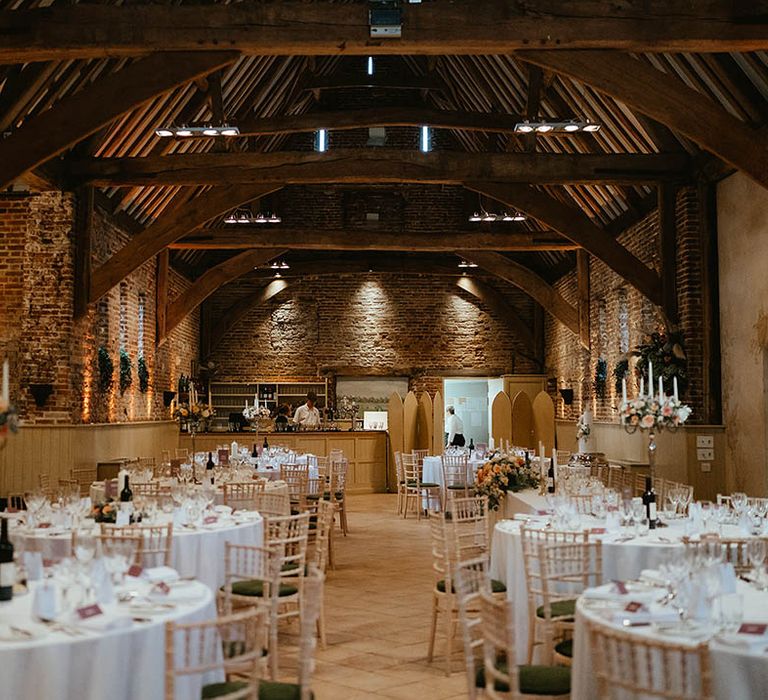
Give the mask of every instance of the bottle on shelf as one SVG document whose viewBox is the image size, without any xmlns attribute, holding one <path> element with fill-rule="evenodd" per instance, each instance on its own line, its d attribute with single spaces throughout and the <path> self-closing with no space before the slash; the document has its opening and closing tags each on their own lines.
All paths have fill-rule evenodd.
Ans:
<svg viewBox="0 0 768 700">
<path fill-rule="evenodd" d="M 0 601 L 8 601 L 12 599 L 13 595 L 13 587 L 15 583 L 16 575 L 14 561 L 14 547 L 8 536 L 8 519 L 3 517 L 0 532 Z"/>
<path fill-rule="evenodd" d="M 258 459 L 259 456 L 258 447 L 256 443 L 253 444 L 253 449 L 251 455 L 252 459 Z"/>
<path fill-rule="evenodd" d="M 555 481 L 555 475 L 554 460 L 550 460 L 549 468 L 547 474 L 547 492 L 554 495 L 556 486 Z"/>
<path fill-rule="evenodd" d="M 470 439 L 470 442 L 468 448 L 470 452 L 470 453 L 474 451 L 475 449 L 475 448 L 472 436 Z"/>
<path fill-rule="evenodd" d="M 133 495 L 129 485 L 129 477 L 126 472 L 124 479 L 125 479 L 123 488 L 119 495 L 120 502 L 131 502 L 133 499 Z"/>
<path fill-rule="evenodd" d="M 214 469 L 215 465 L 212 459 L 212 452 L 208 452 L 208 459 L 206 463 L 206 471 L 210 471 Z"/>
<path fill-rule="evenodd" d="M 651 477 L 646 477 L 645 482 L 645 490 L 642 497 L 643 503 L 645 505 L 646 513 L 650 529 L 655 529 L 657 525 L 657 514 L 656 495 L 652 488 Z"/>
<path fill-rule="evenodd" d="M 267 436 L 265 434 L 263 445 L 263 449 L 268 449 L 269 447 Z"/>
</svg>

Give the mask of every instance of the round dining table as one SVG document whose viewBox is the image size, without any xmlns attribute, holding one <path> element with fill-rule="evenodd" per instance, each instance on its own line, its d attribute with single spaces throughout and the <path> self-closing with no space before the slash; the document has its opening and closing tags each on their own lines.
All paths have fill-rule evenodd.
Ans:
<svg viewBox="0 0 768 700">
<path fill-rule="evenodd" d="M 752 635 L 733 632 L 726 635 L 715 634 L 709 638 L 709 660 L 715 700 L 750 700 L 765 697 L 768 687 L 768 637 L 764 634 Z M 615 612 L 625 604 L 619 602 L 615 608 L 601 604 L 594 607 L 589 596 L 583 596 L 577 603 L 574 637 L 574 656 L 572 662 L 572 682 L 571 699 L 576 700 L 592 700 L 598 696 L 594 672 L 594 658 L 591 652 L 588 628 L 590 622 L 609 626 L 633 635 L 679 644 L 699 643 L 706 640 L 706 636 L 695 638 L 675 635 L 674 628 L 667 625 L 652 624 L 627 627 Z M 768 624 L 768 592 L 758 590 L 749 583 L 739 580 L 735 591 L 742 599 L 744 622 L 762 625 Z M 713 630 L 708 630 L 704 624 L 703 635 L 712 635 Z"/>
<path fill-rule="evenodd" d="M 173 529 L 171 565 L 183 577 L 196 578 L 214 592 L 225 583 L 225 543 L 254 545 L 261 546 L 264 540 L 264 528 L 262 516 L 255 512 L 244 512 L 232 517 L 220 517 L 217 522 L 193 526 L 182 525 Z M 22 537 L 27 551 L 42 551 L 44 558 L 60 559 L 71 555 L 71 531 L 54 527 L 20 531 L 14 526 L 9 533 L 13 542 Z M 97 523 L 92 527 L 95 535 L 101 530 Z"/>
<path fill-rule="evenodd" d="M 10 700 L 103 700 L 106 696 L 111 700 L 164 699 L 165 665 L 165 622 L 193 623 L 216 618 L 215 598 L 209 587 L 197 582 L 184 582 L 183 595 L 177 597 L 172 586 L 165 607 L 149 614 L 127 602 L 101 606 L 104 615 L 92 618 L 87 623 L 73 622 L 68 615 L 47 626 L 32 617 L 32 601 L 36 584 L 31 584 L 31 591 L 0 605 L 0 667 L 2 671 L 1 697 Z M 204 674 L 187 676 L 176 681 L 175 696 L 177 700 L 200 698 L 202 685 L 224 680 L 220 670 Z"/>
<path fill-rule="evenodd" d="M 503 514 L 512 519 L 501 519 L 495 523 L 492 538 L 490 571 L 493 578 L 504 582 L 507 588 L 507 598 L 512 602 L 518 639 L 527 641 L 529 630 L 527 592 L 520 529 L 526 522 L 531 528 L 548 526 L 547 499 L 533 489 L 507 494 Z M 605 532 L 605 520 L 582 515 L 578 529 L 590 530 L 589 540 L 602 542 L 602 573 L 604 581 L 636 579 L 645 569 L 655 569 L 666 562 L 678 551 L 681 555 L 684 550 L 682 539 L 688 532 L 688 520 L 682 519 L 673 521 L 666 527 L 650 530 L 646 535 L 638 535 L 631 531 Z M 740 528 L 734 525 L 724 525 L 721 533 L 723 537 L 745 537 Z M 518 662 L 525 663 L 526 644 L 517 644 Z"/>
</svg>

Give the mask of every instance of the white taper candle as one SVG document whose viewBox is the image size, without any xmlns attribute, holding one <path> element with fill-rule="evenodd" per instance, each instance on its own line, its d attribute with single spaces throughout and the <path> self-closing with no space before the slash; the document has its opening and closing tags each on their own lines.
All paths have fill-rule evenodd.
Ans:
<svg viewBox="0 0 768 700">
<path fill-rule="evenodd" d="M 652 397 L 654 384 L 653 377 L 653 368 L 652 363 L 649 359 L 648 366 L 648 393 L 649 397 Z"/>
<path fill-rule="evenodd" d="M 679 400 L 678 399 L 678 387 L 677 378 L 675 375 L 673 378 L 673 393 L 675 401 Z"/>
<path fill-rule="evenodd" d="M 622 399 L 625 404 L 627 401 L 627 392 L 626 377 L 622 378 Z"/>
</svg>

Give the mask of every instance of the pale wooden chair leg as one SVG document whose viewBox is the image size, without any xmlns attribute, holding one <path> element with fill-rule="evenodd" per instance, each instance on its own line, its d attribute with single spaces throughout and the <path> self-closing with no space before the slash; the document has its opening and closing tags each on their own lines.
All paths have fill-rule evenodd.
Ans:
<svg viewBox="0 0 768 700">
<path fill-rule="evenodd" d="M 437 596 L 433 594 L 432 617 L 431 622 L 427 661 L 431 663 L 433 659 L 437 627 L 439 605 L 439 601 Z"/>
<path fill-rule="evenodd" d="M 341 503 L 340 510 L 340 525 L 344 536 L 347 536 L 348 532 L 347 512 L 346 507 L 346 494 Z"/>
<path fill-rule="evenodd" d="M 270 670 L 270 675 L 273 681 L 278 679 L 278 625 L 277 620 L 272 620 L 270 624 L 269 656 Z"/>
<path fill-rule="evenodd" d="M 444 599 L 445 603 L 445 672 L 448 678 L 451 674 L 451 661 L 453 646 L 453 638 L 455 631 L 455 627 L 452 614 L 453 604 L 451 595 L 446 595 Z M 446 581 L 446 588 L 450 584 Z"/>
<path fill-rule="evenodd" d="M 326 649 L 326 638 L 325 617 L 325 613 L 324 596 L 320 602 L 319 617 L 318 615 L 317 626 L 318 637 L 322 649 Z"/>
<path fill-rule="evenodd" d="M 532 665 L 533 653 L 535 644 L 536 630 L 537 629 L 535 612 L 529 614 L 528 639 L 527 665 Z"/>
<path fill-rule="evenodd" d="M 335 562 L 333 541 L 334 537 L 334 523 L 332 518 L 331 526 L 329 530 L 328 543 L 328 566 L 331 570 L 335 570 Z"/>
</svg>

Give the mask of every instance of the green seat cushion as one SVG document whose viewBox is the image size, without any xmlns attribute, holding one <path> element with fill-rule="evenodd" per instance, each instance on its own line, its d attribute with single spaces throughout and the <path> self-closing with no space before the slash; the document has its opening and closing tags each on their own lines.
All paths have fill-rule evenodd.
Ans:
<svg viewBox="0 0 768 700">
<path fill-rule="evenodd" d="M 568 639 L 560 642 L 555 646 L 555 652 L 561 656 L 568 658 L 573 658 L 573 639 Z"/>
<path fill-rule="evenodd" d="M 232 593 L 236 595 L 261 597 L 264 593 L 264 582 L 256 579 L 233 582 L 232 587 Z M 280 583 L 279 597 L 284 597 L 294 595 L 298 593 L 298 588 L 288 584 Z"/>
<path fill-rule="evenodd" d="M 564 666 L 528 666 L 524 665 L 519 667 L 519 689 L 521 693 L 535 695 L 564 695 L 570 693 L 571 683 L 571 668 Z M 485 688 L 485 669 L 481 667 L 477 670 L 475 682 L 477 687 Z M 508 684 L 497 680 L 495 687 L 496 692 L 509 692 Z M 505 662 L 500 662 L 497 667 L 501 673 L 507 673 L 507 667 Z"/>
<path fill-rule="evenodd" d="M 344 492 L 340 491 L 336 491 L 338 492 L 335 492 L 335 499 L 338 500 L 343 500 L 344 496 Z M 323 499 L 326 500 L 330 500 L 331 496 L 330 491 L 325 491 L 323 494 Z"/>
<path fill-rule="evenodd" d="M 452 484 L 454 485 L 449 485 L 447 488 L 450 490 L 464 490 L 468 488 L 469 487 L 465 484 Z"/>
<path fill-rule="evenodd" d="M 575 615 L 576 599 L 570 600 L 557 601 L 551 604 L 551 617 L 555 618 L 564 617 L 572 617 Z M 539 606 L 536 611 L 537 618 L 545 618 L 544 606 Z"/>
<path fill-rule="evenodd" d="M 301 687 L 296 684 L 268 681 L 261 681 L 259 685 L 259 700 L 300 700 L 301 696 Z M 310 698 L 314 698 L 314 693 L 310 693 Z"/>
<path fill-rule="evenodd" d="M 245 688 L 248 684 L 242 681 L 233 681 L 229 682 L 224 682 L 214 683 L 203 686 L 201 696 L 202 700 L 224 696 Z"/>
<path fill-rule="evenodd" d="M 491 582 L 491 587 L 492 593 L 505 593 L 507 589 L 504 583 L 498 580 L 492 579 Z M 445 580 L 444 579 L 437 581 L 436 587 L 439 592 L 444 593 L 446 592 Z M 454 592 L 453 587 L 451 592 Z"/>
<path fill-rule="evenodd" d="M 301 695 L 300 686 L 294 684 L 266 681 L 260 681 L 259 686 L 259 700 L 300 700 Z M 229 694 L 246 687 L 246 683 L 242 681 L 233 681 L 229 682 L 215 683 L 204 686 L 202 690 L 202 700 L 206 700 L 223 696 Z M 314 693 L 309 696 L 314 698 Z"/>
<path fill-rule="evenodd" d="M 309 494 L 306 496 L 307 500 L 319 500 L 320 498 L 320 494 Z"/>
</svg>

